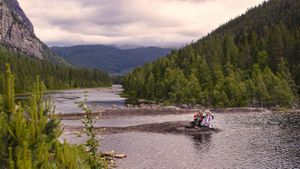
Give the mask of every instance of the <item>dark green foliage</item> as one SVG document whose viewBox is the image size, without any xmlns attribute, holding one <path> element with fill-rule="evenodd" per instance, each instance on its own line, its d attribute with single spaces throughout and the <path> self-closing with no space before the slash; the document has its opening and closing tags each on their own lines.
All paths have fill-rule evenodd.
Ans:
<svg viewBox="0 0 300 169">
<path fill-rule="evenodd" d="M 0 168 L 21 169 L 29 169 L 33 168 L 48 169 L 60 169 L 64 168 L 69 169 L 82 169 L 95 168 L 88 164 L 94 159 L 94 158 L 80 146 L 71 145 L 65 142 L 60 144 L 59 137 L 62 132 L 60 125 L 60 120 L 55 116 L 50 104 L 42 100 L 43 91 L 45 87 L 37 78 L 34 84 L 29 104 L 24 106 L 21 103 L 15 104 L 13 86 L 14 76 L 12 75 L 8 65 L 6 65 L 5 82 L 4 88 L 6 89 L 3 93 L 4 98 L 1 99 L 0 116 Z M 99 166 L 102 166 L 99 161 L 92 161 Z"/>
<path fill-rule="evenodd" d="M 44 81 L 45 85 L 47 89 L 60 89 L 69 88 L 90 87 L 94 87 L 107 86 L 111 85 L 111 80 L 108 74 L 98 70 L 78 68 L 61 65 L 54 64 L 50 62 L 33 59 L 19 55 L 13 54 L 9 52 L 3 48 L 0 48 L 0 69 L 2 73 L 5 67 L 5 63 L 9 63 L 11 66 L 12 72 L 14 72 L 16 92 L 27 92 L 31 91 L 33 87 L 32 85 L 35 80 L 35 76 L 39 76 L 42 81 Z M 4 85 L 0 84 L 0 91 L 3 91 L 3 86 Z M 4 78 L 0 73 L 0 79 Z"/>
<path fill-rule="evenodd" d="M 114 75 L 116 76 L 111 76 L 112 82 L 112 84 L 120 85 L 123 84 L 123 76 L 121 75 Z"/>
<path fill-rule="evenodd" d="M 163 102 L 168 104 L 175 103 L 182 103 L 201 104 L 207 106 L 227 107 L 232 106 L 291 106 L 297 101 L 297 97 L 300 93 L 297 89 L 300 84 L 300 49 L 300 26 L 300 1 L 296 0 L 270 0 L 257 7 L 251 9 L 245 14 L 231 21 L 217 29 L 207 36 L 192 44 L 170 54 L 166 57 L 140 68 L 136 69 L 124 77 L 125 94 L 135 99 L 141 98 Z"/>
</svg>

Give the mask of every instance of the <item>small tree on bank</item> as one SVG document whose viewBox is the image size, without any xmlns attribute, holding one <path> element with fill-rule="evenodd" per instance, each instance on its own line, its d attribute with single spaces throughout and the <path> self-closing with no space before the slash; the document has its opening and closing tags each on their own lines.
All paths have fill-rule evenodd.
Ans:
<svg viewBox="0 0 300 169">
<path fill-rule="evenodd" d="M 54 115 L 53 106 L 47 102 L 43 101 L 42 94 L 45 87 L 39 80 L 39 77 L 35 82 L 29 104 L 24 105 L 20 103 L 16 104 L 14 97 L 14 77 L 10 70 L 9 65 L 6 65 L 6 72 L 4 78 L 4 90 L 3 94 L 0 98 L 0 168 L 21 169 L 39 168 L 44 169 L 81 169 L 96 168 L 88 164 L 94 159 L 82 146 L 71 145 L 66 142 L 62 143 L 58 140 L 62 132 L 60 126 L 60 121 L 58 117 Z M 100 166 L 101 161 L 93 161 Z"/>
</svg>

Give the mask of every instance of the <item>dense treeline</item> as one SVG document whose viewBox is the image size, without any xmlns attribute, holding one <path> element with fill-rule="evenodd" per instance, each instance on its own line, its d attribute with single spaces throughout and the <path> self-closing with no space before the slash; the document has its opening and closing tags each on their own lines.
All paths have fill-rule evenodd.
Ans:
<svg viewBox="0 0 300 169">
<path fill-rule="evenodd" d="M 15 103 L 14 82 L 14 75 L 11 73 L 9 65 L 6 65 L 6 72 L 3 76 L 3 85 L 4 89 L 2 94 L 0 96 L 0 168 L 21 169 L 32 169 L 36 168 L 43 169 L 98 169 L 106 167 L 105 162 L 100 156 L 90 151 L 90 147 L 94 148 L 94 145 L 72 145 L 65 142 L 62 143 L 58 140 L 62 133 L 61 124 L 59 118 L 55 116 L 53 106 L 48 102 L 43 101 L 42 96 L 44 86 L 37 77 L 35 84 L 34 82 L 31 94 L 32 93 L 28 104 L 20 103 Z M 89 133 L 93 133 L 91 130 Z"/>
<path fill-rule="evenodd" d="M 78 68 L 67 66 L 60 64 L 55 64 L 48 61 L 44 61 L 33 59 L 9 52 L 6 49 L 0 48 L 0 69 L 3 73 L 6 62 L 10 64 L 15 75 L 16 85 L 16 92 L 24 92 L 31 91 L 33 82 L 38 75 L 44 83 L 48 89 L 60 89 L 69 88 L 88 87 L 92 87 L 107 86 L 111 85 L 111 80 L 108 74 L 99 70 L 94 69 L 90 69 Z M 3 89 L 2 84 L 0 84 L 0 91 L 4 90 Z M 0 73 L 0 80 L 4 78 Z"/>
<path fill-rule="evenodd" d="M 192 44 L 187 46 L 180 50 L 174 51 L 166 57 L 155 62 L 136 69 L 124 78 L 125 94 L 134 99 L 142 98 L 167 103 L 165 104 L 178 103 L 182 103 L 201 104 L 207 106 L 227 107 L 230 106 L 273 106 L 277 105 L 288 106 L 292 106 L 297 100 L 299 92 L 298 88 L 300 81 L 300 1 L 296 0 L 270 0 L 257 7 L 251 9 L 245 14 L 233 20 L 217 29 L 207 36 Z"/>
</svg>

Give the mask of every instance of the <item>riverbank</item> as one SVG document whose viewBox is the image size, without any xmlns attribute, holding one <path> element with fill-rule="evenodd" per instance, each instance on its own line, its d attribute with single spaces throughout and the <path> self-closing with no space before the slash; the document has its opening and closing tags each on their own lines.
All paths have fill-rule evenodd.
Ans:
<svg viewBox="0 0 300 169">
<path fill-rule="evenodd" d="M 164 115 L 173 115 L 192 114 L 198 111 L 203 111 L 207 109 L 205 108 L 199 109 L 191 108 L 193 109 L 186 108 L 182 108 L 171 106 L 157 106 L 155 107 L 124 107 L 108 108 L 100 109 L 93 111 L 92 116 L 95 118 L 110 118 L 128 116 L 143 116 Z M 245 107 L 243 108 L 217 108 L 209 109 L 214 113 L 241 113 L 262 112 L 266 112 L 270 111 L 264 108 L 257 108 Z M 69 113 L 67 114 L 58 114 L 58 116 L 62 118 L 64 120 L 78 120 L 83 118 L 84 114 L 85 113 Z"/>
<path fill-rule="evenodd" d="M 217 128 L 213 130 L 205 128 L 186 128 L 192 118 L 193 111 L 199 109 L 187 109 L 175 107 L 145 108 L 112 108 L 104 109 L 94 114 L 94 118 L 100 118 L 95 125 L 97 136 L 101 142 L 101 146 L 98 152 L 107 152 L 114 150 L 117 152 L 125 153 L 127 157 L 121 160 L 109 159 L 112 165 L 122 168 L 147 168 L 148 165 L 152 168 L 192 168 L 196 164 L 189 164 L 190 160 L 196 163 L 200 163 L 208 168 L 213 164 L 213 168 L 224 166 L 233 167 L 235 163 L 246 168 L 251 168 L 252 166 L 261 167 L 252 162 L 252 160 L 256 161 L 263 159 L 259 164 L 265 165 L 264 161 L 273 157 L 284 158 L 284 161 L 290 161 L 284 166 L 297 166 L 297 161 L 289 158 L 290 153 L 296 152 L 298 143 L 298 135 L 299 117 L 298 113 L 280 113 L 269 111 L 265 109 L 249 108 L 241 108 L 211 109 L 216 116 L 213 125 Z M 75 144 L 84 141 L 85 136 L 78 137 L 77 135 L 83 132 L 83 127 L 76 124 L 81 123 L 80 120 L 63 120 L 65 130 L 61 140 L 65 139 Z M 273 149 L 279 149 L 283 152 L 288 152 L 288 154 L 274 153 Z M 287 141 L 286 144 L 277 143 L 278 137 Z M 216 159 L 221 163 L 215 164 L 216 160 L 207 162 L 206 159 Z M 144 164 L 136 162 L 139 158 L 146 163 Z M 250 158 L 244 156 L 244 152 L 249 152 Z M 74 117 L 79 119 L 85 114 L 80 114 Z M 234 157 L 225 154 L 235 153 Z M 267 145 L 272 149 L 263 149 Z M 263 154 L 257 154 L 257 151 L 263 151 Z M 177 158 L 183 155 L 187 159 Z M 200 155 L 205 154 L 205 158 L 201 158 Z M 237 163 L 244 160 L 247 163 Z M 172 163 L 165 163 L 165 161 L 172 161 Z M 222 161 L 226 156 L 226 162 Z M 271 168 L 277 168 L 270 164 Z M 227 161 L 233 162 L 228 165 Z"/>
</svg>

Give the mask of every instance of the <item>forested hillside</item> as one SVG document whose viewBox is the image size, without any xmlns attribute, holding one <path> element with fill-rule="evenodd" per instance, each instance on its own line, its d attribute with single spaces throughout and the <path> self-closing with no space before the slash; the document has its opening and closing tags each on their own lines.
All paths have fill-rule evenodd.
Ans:
<svg viewBox="0 0 300 169">
<path fill-rule="evenodd" d="M 122 49 L 114 46 L 106 45 L 78 45 L 80 46 L 64 47 L 52 47 L 52 50 L 56 52 L 57 54 L 61 56 L 67 61 L 77 66 L 91 68 L 96 68 L 107 71 L 112 74 L 124 74 L 133 69 L 146 63 L 154 61 L 170 53 L 171 49 L 166 48 L 150 47 L 146 47 L 127 49 Z"/>
<path fill-rule="evenodd" d="M 32 90 L 32 85 L 38 75 L 42 81 L 43 81 L 48 89 L 78 88 L 79 87 L 92 87 L 107 86 L 111 85 L 111 80 L 108 74 L 99 70 L 86 69 L 80 68 L 70 67 L 63 65 L 57 64 L 44 60 L 32 59 L 19 54 L 14 54 L 10 52 L 3 48 L 0 48 L 0 69 L 2 73 L 5 67 L 6 62 L 10 64 L 15 75 L 15 82 L 16 92 L 27 92 Z M 0 84 L 0 92 L 4 89 L 1 82 Z M 3 78 L 3 73 L 0 74 L 0 82 Z"/>
<path fill-rule="evenodd" d="M 225 107 L 234 106 L 273 106 L 277 105 L 288 106 L 294 105 L 297 101 L 300 91 L 298 87 L 300 83 L 300 0 L 270 0 L 250 10 L 243 15 L 235 19 L 228 22 L 197 42 L 187 46 L 182 49 L 174 51 L 166 57 L 140 68 L 136 69 L 125 77 L 124 83 L 125 91 L 124 93 L 134 99 L 141 98 L 162 102 L 167 104 L 176 103 L 182 103 L 201 104 L 207 106 Z"/>
</svg>

